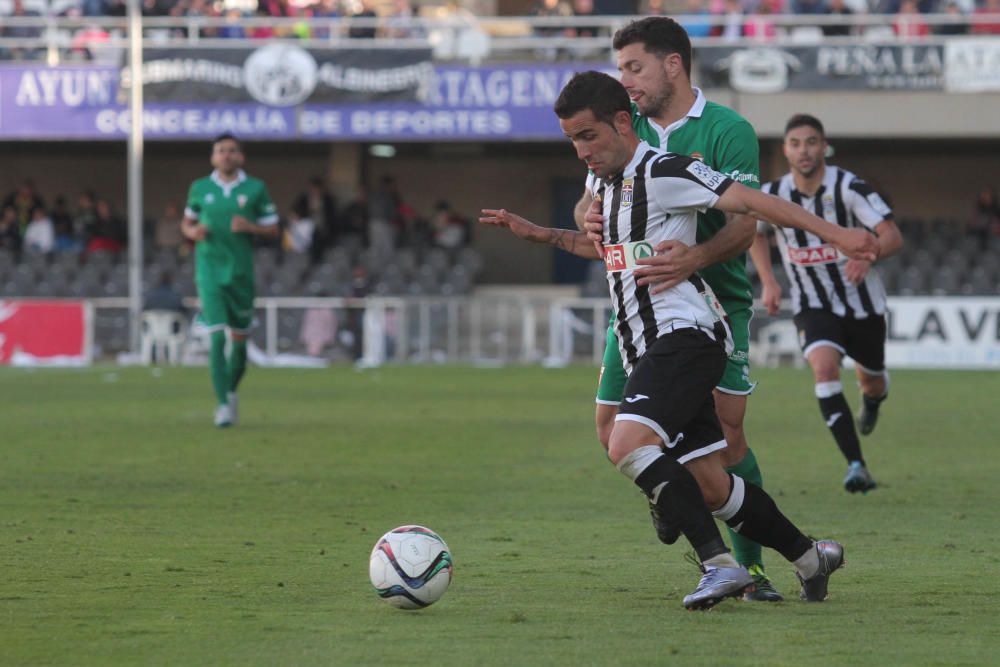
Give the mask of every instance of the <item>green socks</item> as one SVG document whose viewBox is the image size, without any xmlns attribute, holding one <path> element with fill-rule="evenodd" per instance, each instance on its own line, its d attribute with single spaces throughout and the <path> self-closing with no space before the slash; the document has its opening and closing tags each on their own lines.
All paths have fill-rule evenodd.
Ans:
<svg viewBox="0 0 1000 667">
<path fill-rule="evenodd" d="M 235 392 L 240 381 L 245 373 L 247 356 L 247 339 L 239 340 L 232 339 L 231 344 L 231 349 L 229 361 L 229 369 L 230 383 L 228 391 Z"/>
<path fill-rule="evenodd" d="M 729 532 L 733 546 L 733 554 L 739 563 L 749 568 L 754 565 L 762 565 L 762 549 L 760 545 L 743 536 L 729 528 Z M 748 448 L 746 456 L 737 464 L 726 469 L 730 474 L 736 475 L 763 489 L 762 475 L 752 449 Z"/>
<path fill-rule="evenodd" d="M 210 355 L 210 371 L 213 386 L 219 405 L 228 404 L 228 394 L 231 389 L 230 371 L 225 357 L 226 335 L 224 331 L 215 331 L 210 334 L 211 338 Z"/>
</svg>

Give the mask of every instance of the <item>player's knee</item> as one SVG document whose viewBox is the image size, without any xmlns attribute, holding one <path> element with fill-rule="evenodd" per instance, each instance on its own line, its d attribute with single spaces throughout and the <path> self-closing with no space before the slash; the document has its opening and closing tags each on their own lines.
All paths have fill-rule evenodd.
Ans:
<svg viewBox="0 0 1000 667">
<path fill-rule="evenodd" d="M 616 465 L 632 451 L 645 444 L 652 444 L 648 442 L 643 442 L 637 439 L 625 429 L 612 429 L 608 440 L 607 451 L 609 460 Z"/>
</svg>

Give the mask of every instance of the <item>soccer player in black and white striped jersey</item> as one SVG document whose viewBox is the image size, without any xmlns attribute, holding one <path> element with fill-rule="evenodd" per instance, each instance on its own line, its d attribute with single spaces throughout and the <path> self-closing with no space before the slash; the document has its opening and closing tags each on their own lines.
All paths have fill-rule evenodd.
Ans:
<svg viewBox="0 0 1000 667">
<path fill-rule="evenodd" d="M 738 596 L 754 581 L 730 554 L 712 518 L 713 514 L 755 542 L 773 548 L 794 564 L 802 584 L 801 598 L 814 601 L 825 599 L 829 575 L 843 563 L 843 548 L 832 540 L 813 542 L 788 520 L 765 490 L 725 471 L 720 456 L 726 445 L 711 394 L 722 375 L 731 344 L 725 315 L 710 288 L 697 276 L 655 294 L 635 277 L 636 261 L 667 239 L 694 244 L 698 212 L 707 208 L 766 219 L 814 232 L 853 256 L 875 258 L 873 239 L 865 232 L 834 227 L 794 205 L 739 184 L 696 159 L 660 151 L 639 140 L 632 127 L 629 96 L 620 82 L 603 73 L 588 72 L 576 75 L 563 90 L 554 108 L 563 130 L 596 178 L 593 207 L 600 207 L 606 221 L 595 234 L 542 228 L 504 209 L 483 209 L 480 222 L 507 228 L 523 239 L 555 245 L 580 256 L 605 259 L 621 353 L 628 373 L 624 399 L 609 440 L 608 456 L 618 469 L 644 491 L 669 523 L 686 537 L 698 555 L 704 574 L 696 590 L 683 600 L 687 608 L 709 608 L 726 597 Z"/>
<path fill-rule="evenodd" d="M 791 291 L 790 298 L 804 354 L 814 373 L 816 394 L 822 414 L 849 466 L 843 485 L 850 492 L 867 492 L 876 486 L 863 457 L 857 432 L 840 380 L 840 364 L 845 355 L 853 358 L 862 394 L 862 406 L 856 426 L 865 436 L 874 430 L 880 404 L 887 397 L 889 380 L 884 361 L 886 331 L 884 286 L 869 261 L 846 258 L 817 236 L 801 230 L 779 229 L 777 237 Z M 762 189 L 809 210 L 832 226 L 870 230 L 878 237 L 880 258 L 898 252 L 903 239 L 887 204 L 869 185 L 847 170 L 824 163 L 827 146 L 823 124 L 812 115 L 798 114 L 787 122 L 783 148 L 791 171 Z M 766 224 L 761 226 L 750 253 L 762 280 L 762 301 L 772 315 L 777 312 L 782 290 L 774 278 L 766 236 Z"/>
</svg>

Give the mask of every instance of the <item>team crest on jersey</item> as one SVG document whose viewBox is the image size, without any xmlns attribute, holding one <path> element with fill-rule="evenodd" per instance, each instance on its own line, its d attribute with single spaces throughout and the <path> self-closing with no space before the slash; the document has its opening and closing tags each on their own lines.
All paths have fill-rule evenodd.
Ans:
<svg viewBox="0 0 1000 667">
<path fill-rule="evenodd" d="M 214 202 L 214 195 L 215 194 L 209 193 L 205 195 L 204 199 L 205 203 L 210 204 Z"/>
<path fill-rule="evenodd" d="M 240 208 L 244 208 L 248 200 L 247 195 L 243 194 L 239 194 L 237 197 L 237 201 Z"/>
<path fill-rule="evenodd" d="M 633 199 L 634 183 L 634 179 L 624 179 L 623 181 L 621 193 L 622 193 L 621 202 L 621 207 L 626 208 L 631 206 Z"/>
<path fill-rule="evenodd" d="M 825 208 L 827 208 L 833 205 L 833 194 L 824 194 L 822 197 L 822 202 Z"/>
</svg>

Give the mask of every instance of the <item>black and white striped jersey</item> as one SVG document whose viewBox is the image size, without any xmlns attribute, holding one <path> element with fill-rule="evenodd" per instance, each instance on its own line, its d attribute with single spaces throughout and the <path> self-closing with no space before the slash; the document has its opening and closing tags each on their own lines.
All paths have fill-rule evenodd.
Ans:
<svg viewBox="0 0 1000 667">
<path fill-rule="evenodd" d="M 885 314 L 886 294 L 881 280 L 875 268 L 870 269 L 862 283 L 854 285 L 846 277 L 844 268 L 849 260 L 834 247 L 812 234 L 801 230 L 777 227 L 777 238 L 784 266 L 790 285 L 793 309 L 796 314 L 804 309 L 824 309 L 842 317 L 861 319 Z M 830 223 L 846 227 L 862 227 L 872 230 L 883 220 L 892 219 L 892 211 L 880 196 L 865 182 L 850 172 L 827 164 L 822 184 L 812 197 L 796 190 L 792 173 L 764 185 L 763 190 L 799 205 Z"/>
<path fill-rule="evenodd" d="M 655 246 L 666 240 L 678 240 L 692 246 L 696 244 L 697 213 L 715 205 L 720 195 L 733 184 L 733 180 L 692 158 L 664 152 L 642 141 L 635 154 L 621 174 L 609 179 L 593 179 L 590 193 L 602 202 L 604 218 L 604 249 L 607 274 L 620 350 L 626 372 L 630 373 L 639 359 L 658 337 L 680 328 L 699 328 L 725 347 L 727 355 L 731 352 L 732 340 L 723 309 L 709 286 L 696 274 L 680 285 L 653 295 L 647 286 L 638 286 L 634 276 L 635 260 L 653 255 Z"/>
</svg>

